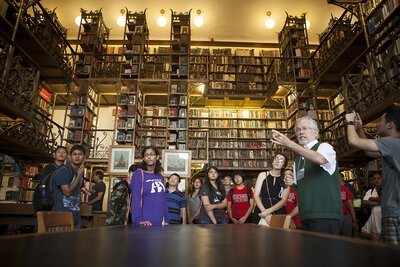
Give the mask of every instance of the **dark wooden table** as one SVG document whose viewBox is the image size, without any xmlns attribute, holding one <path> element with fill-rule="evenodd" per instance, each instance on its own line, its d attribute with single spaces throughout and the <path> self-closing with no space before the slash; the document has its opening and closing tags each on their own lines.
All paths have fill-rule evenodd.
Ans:
<svg viewBox="0 0 400 267">
<path fill-rule="evenodd" d="M 38 266 L 42 267 L 49 266 L 65 267 L 86 266 L 106 267 L 145 266 L 214 266 L 218 267 L 237 266 L 251 267 L 260 266 L 284 267 L 288 266 L 305 267 L 317 266 L 322 267 L 368 266 L 381 267 L 400 266 L 400 247 L 392 246 L 381 243 L 363 240 L 334 237 L 298 231 L 271 229 L 255 225 L 200 225 L 172 226 L 161 227 L 107 227 L 77 231 L 72 233 L 38 234 L 0 238 L 0 266 Z"/>
</svg>

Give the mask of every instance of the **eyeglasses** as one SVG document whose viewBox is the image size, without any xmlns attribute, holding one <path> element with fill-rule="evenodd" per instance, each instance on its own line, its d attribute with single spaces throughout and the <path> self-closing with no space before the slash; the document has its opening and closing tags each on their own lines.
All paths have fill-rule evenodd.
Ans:
<svg viewBox="0 0 400 267">
<path fill-rule="evenodd" d="M 298 128 L 296 129 L 296 133 L 305 132 L 308 130 L 313 130 L 313 128 L 309 127 L 305 127 L 303 128 Z"/>
<path fill-rule="evenodd" d="M 152 157 L 156 156 L 156 154 L 144 154 L 144 157 Z"/>
<path fill-rule="evenodd" d="M 274 158 L 274 161 L 285 162 L 285 159 L 283 158 L 276 158 L 278 157 Z"/>
</svg>

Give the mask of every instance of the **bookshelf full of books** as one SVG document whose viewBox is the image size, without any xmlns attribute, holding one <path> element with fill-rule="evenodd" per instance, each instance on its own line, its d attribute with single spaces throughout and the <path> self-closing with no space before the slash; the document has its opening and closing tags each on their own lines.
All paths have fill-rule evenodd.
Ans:
<svg viewBox="0 0 400 267">
<path fill-rule="evenodd" d="M 149 32 L 147 24 L 146 15 L 146 10 L 141 12 L 133 12 L 126 9 L 126 21 L 124 33 L 124 39 L 123 56 L 121 72 L 121 78 L 131 79 L 139 77 L 140 70 L 144 60 L 144 54 L 148 52 L 148 46 Z"/>
<path fill-rule="evenodd" d="M 304 13 L 301 17 L 291 16 L 287 14 L 287 16 L 283 28 L 278 35 L 281 57 L 279 68 L 279 82 L 307 82 L 311 77 L 311 72 L 310 55 L 308 43 L 308 37 L 306 23 L 306 17 Z"/>
<path fill-rule="evenodd" d="M 105 75 L 104 71 L 106 68 L 109 60 L 111 59 L 107 57 L 107 43 L 109 36 L 109 31 L 104 22 L 101 10 L 95 11 L 87 11 L 81 8 L 81 18 L 77 40 L 75 67 L 75 77 L 84 79 L 101 77 Z"/>
<path fill-rule="evenodd" d="M 141 110 L 142 100 L 141 93 L 138 82 L 133 80 L 129 82 L 125 81 L 125 85 L 121 85 L 119 92 L 118 92 L 116 109 L 112 111 L 115 118 L 115 142 L 120 145 L 131 145 L 136 144 L 135 140 L 138 138 L 136 129 L 140 128 L 141 120 Z"/>
<path fill-rule="evenodd" d="M 254 95 L 265 95 L 268 78 L 266 74 L 268 65 L 272 62 L 272 58 L 278 56 L 278 50 L 261 50 L 257 52 L 253 49 L 241 49 L 219 48 L 217 49 L 209 49 L 203 52 L 210 53 L 209 58 L 209 85 L 208 94 L 213 95 L 245 95 L 249 94 Z"/>
<path fill-rule="evenodd" d="M 369 0 L 365 5 L 366 14 L 365 21 L 367 28 L 367 34 L 369 38 L 369 46 L 351 65 L 346 68 L 342 77 L 342 83 L 343 91 L 346 92 L 346 99 L 349 110 L 354 110 L 360 114 L 363 121 L 367 123 L 375 117 L 377 113 L 381 112 L 392 104 L 398 96 L 398 80 L 400 73 L 397 63 L 399 59 L 400 47 L 400 40 L 399 36 L 400 28 L 400 20 L 398 15 L 400 10 L 400 5 L 399 1 L 386 0 L 378 1 Z"/>
<path fill-rule="evenodd" d="M 3 154 L 0 154 L 0 185 L 1 183 L 0 192 L 0 203 L 16 203 L 19 198 L 22 176 L 19 167 L 13 158 Z"/>
<path fill-rule="evenodd" d="M 38 92 L 37 105 L 37 110 L 42 114 L 47 117 L 52 117 L 53 113 L 54 102 L 54 98 L 53 94 L 49 88 L 47 87 L 45 82 L 43 82 L 39 84 Z"/>
<path fill-rule="evenodd" d="M 373 60 L 373 68 L 377 88 L 375 88 L 370 92 L 375 103 L 390 97 L 397 92 L 398 84 L 397 80 L 400 74 L 398 66 L 395 62 L 398 62 L 400 51 L 400 20 L 399 16 L 400 10 L 400 0 L 369 0 L 366 4 L 367 15 L 366 20 L 367 29 L 371 44 L 374 49 L 371 49 L 371 52 Z M 367 110 L 369 105 L 366 105 Z"/>
<path fill-rule="evenodd" d="M 36 166 L 29 166 L 25 172 L 22 178 L 21 183 L 19 198 L 19 202 L 22 203 L 32 202 L 33 200 L 33 195 L 35 188 L 39 183 L 39 180 L 37 180 L 39 171 L 39 168 Z"/>
<path fill-rule="evenodd" d="M 187 81 L 171 80 L 170 85 L 168 97 L 168 141 L 168 149 L 187 150 L 188 134 L 188 85 Z"/>
<path fill-rule="evenodd" d="M 99 96 L 94 87 L 87 82 L 76 89 L 70 103 L 67 107 L 66 112 L 65 129 L 67 134 L 65 138 L 65 141 L 71 144 L 82 144 L 89 150 L 93 148 L 95 136 L 95 132 L 97 125 L 99 102 Z"/>
<path fill-rule="evenodd" d="M 270 129 L 277 127 L 286 127 L 286 118 L 284 110 L 252 109 L 225 108 L 221 109 L 215 108 L 209 108 L 209 114 L 208 121 L 205 117 L 205 110 L 200 110 L 201 117 L 198 119 L 202 125 L 208 122 L 209 128 L 209 134 L 208 138 L 209 144 L 209 161 L 211 165 L 224 169 L 234 168 L 249 169 L 259 168 L 266 169 L 271 167 L 271 161 L 276 151 L 268 140 L 270 133 Z"/>
<path fill-rule="evenodd" d="M 170 34 L 171 62 L 171 66 L 170 79 L 188 79 L 189 75 L 189 62 L 190 46 L 191 36 L 190 17 L 190 12 L 180 13 L 171 10 L 171 30 Z"/>
<path fill-rule="evenodd" d="M 208 80 L 208 75 L 209 53 L 210 49 L 200 48 L 192 48 L 190 49 L 189 66 L 189 79 L 192 80 L 197 80 L 201 81 Z"/>
<path fill-rule="evenodd" d="M 212 53 L 209 58 L 209 84 L 208 93 L 214 95 L 235 95 L 237 90 L 236 83 L 236 69 L 235 60 L 231 49 L 228 48 L 224 49 L 214 49 L 211 51 Z"/>
<path fill-rule="evenodd" d="M 188 133 L 188 149 L 192 151 L 192 162 L 207 163 L 208 161 L 208 148 L 209 142 L 208 138 L 209 130 L 209 108 L 189 108 Z"/>
<path fill-rule="evenodd" d="M 141 148 L 147 146 L 153 146 L 161 150 L 167 148 L 167 136 L 168 114 L 169 111 L 167 106 L 161 106 L 159 105 L 155 106 L 151 105 L 143 106 L 143 117 L 141 127 L 139 131 L 140 138 L 136 145 Z M 139 152 L 139 155 L 137 152 L 135 158 L 141 158 L 139 150 L 135 150 Z"/>
<path fill-rule="evenodd" d="M 294 127 L 297 119 L 304 116 L 309 116 L 315 119 L 318 119 L 317 114 L 315 99 L 311 96 L 301 96 L 297 95 L 293 92 L 290 92 L 287 97 L 286 103 L 287 123 L 287 127 L 288 131 L 294 133 Z"/>
</svg>

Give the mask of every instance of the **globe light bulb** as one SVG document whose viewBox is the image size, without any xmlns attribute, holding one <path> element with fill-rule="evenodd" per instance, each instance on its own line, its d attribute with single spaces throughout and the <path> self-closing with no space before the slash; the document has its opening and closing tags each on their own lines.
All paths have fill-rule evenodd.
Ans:
<svg viewBox="0 0 400 267">
<path fill-rule="evenodd" d="M 265 26 L 266 28 L 271 29 L 275 26 L 275 22 L 274 19 L 270 18 L 267 18 L 265 22 Z"/>
<path fill-rule="evenodd" d="M 204 24 L 204 20 L 201 16 L 197 16 L 194 20 L 194 22 L 195 26 L 200 27 Z"/>
<path fill-rule="evenodd" d="M 158 26 L 163 27 L 165 27 L 167 23 L 167 19 L 163 16 L 161 16 L 157 18 L 157 22 Z"/>
<path fill-rule="evenodd" d="M 75 24 L 78 26 L 80 26 L 81 20 L 81 16 L 80 15 L 76 17 L 75 20 Z"/>
</svg>

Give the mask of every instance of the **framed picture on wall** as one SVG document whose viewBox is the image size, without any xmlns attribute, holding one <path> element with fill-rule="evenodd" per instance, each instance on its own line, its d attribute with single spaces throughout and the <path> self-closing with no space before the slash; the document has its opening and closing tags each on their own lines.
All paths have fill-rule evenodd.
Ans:
<svg viewBox="0 0 400 267">
<path fill-rule="evenodd" d="M 125 175 L 128 173 L 129 167 L 133 164 L 134 158 L 134 147 L 130 146 L 110 146 L 110 153 L 108 165 L 108 174 L 111 175 Z"/>
<path fill-rule="evenodd" d="M 189 150 L 163 150 L 162 153 L 162 164 L 164 171 L 164 175 L 168 176 L 174 173 L 178 174 L 182 177 L 190 177 L 191 167 L 191 151 Z"/>
</svg>

